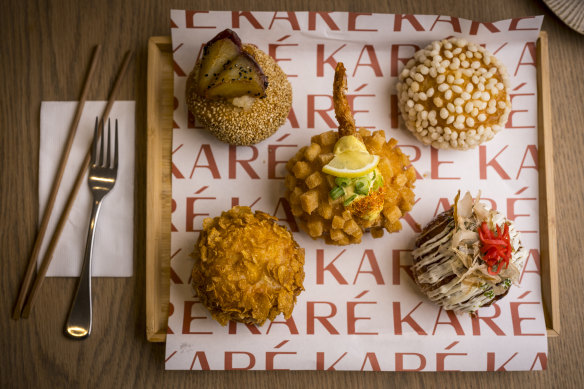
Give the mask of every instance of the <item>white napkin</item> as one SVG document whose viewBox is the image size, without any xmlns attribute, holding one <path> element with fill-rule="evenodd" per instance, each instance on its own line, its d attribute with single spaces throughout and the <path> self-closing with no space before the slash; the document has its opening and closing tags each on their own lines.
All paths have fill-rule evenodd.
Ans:
<svg viewBox="0 0 584 389">
<path fill-rule="evenodd" d="M 133 275 L 133 234 L 134 200 L 135 101 L 120 101 L 113 104 L 110 116 L 112 120 L 112 132 L 115 128 L 114 118 L 118 118 L 119 140 L 119 164 L 116 184 L 110 193 L 104 198 L 97 223 L 93 251 L 92 276 L 129 277 Z M 39 224 L 47 203 L 78 102 L 42 102 L 40 120 L 39 185 Z M 79 276 L 83 260 L 91 208 L 92 196 L 88 186 L 86 174 L 48 269 L 47 276 Z M 93 138 L 95 118 L 103 113 L 106 101 L 87 101 L 84 108 L 57 197 L 39 257 L 38 266 L 42 260 L 72 188 L 80 167 Z"/>
</svg>

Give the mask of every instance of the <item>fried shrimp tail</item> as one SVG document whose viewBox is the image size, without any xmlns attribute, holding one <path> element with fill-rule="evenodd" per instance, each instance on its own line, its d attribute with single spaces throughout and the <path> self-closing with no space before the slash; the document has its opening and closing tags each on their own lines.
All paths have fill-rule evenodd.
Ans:
<svg viewBox="0 0 584 389">
<path fill-rule="evenodd" d="M 347 85 L 346 72 L 343 63 L 339 62 L 336 67 L 333 88 L 333 99 L 335 114 L 337 120 L 339 124 L 338 130 L 340 136 L 354 135 L 356 132 L 355 122 L 353 117 L 346 97 Z"/>
</svg>

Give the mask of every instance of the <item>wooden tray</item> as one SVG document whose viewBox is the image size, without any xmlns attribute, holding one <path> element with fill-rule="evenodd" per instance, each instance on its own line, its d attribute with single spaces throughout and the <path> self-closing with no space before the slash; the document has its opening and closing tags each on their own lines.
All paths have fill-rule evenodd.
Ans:
<svg viewBox="0 0 584 389">
<path fill-rule="evenodd" d="M 152 342 L 162 342 L 166 340 L 167 317 L 169 302 L 170 256 L 171 174 L 171 158 L 173 115 L 173 74 L 171 37 L 151 37 L 149 41 L 148 59 L 147 112 L 147 188 L 146 201 L 147 205 L 146 254 L 146 321 L 147 339 Z M 543 304 L 548 337 L 558 336 L 560 330 L 559 297 L 557 267 L 555 196 L 554 190 L 552 128 L 549 81 L 548 41 L 546 32 L 542 31 L 537 42 L 538 124 L 540 231 L 540 254 Z"/>
<path fill-rule="evenodd" d="M 173 116 L 173 83 L 172 46 L 170 37 L 153 37 L 149 39 L 148 56 L 147 113 L 147 159 L 146 210 L 146 323 L 147 339 L 152 342 L 165 342 L 166 334 L 170 289 L 170 253 L 172 189 L 171 184 L 171 157 Z"/>
</svg>

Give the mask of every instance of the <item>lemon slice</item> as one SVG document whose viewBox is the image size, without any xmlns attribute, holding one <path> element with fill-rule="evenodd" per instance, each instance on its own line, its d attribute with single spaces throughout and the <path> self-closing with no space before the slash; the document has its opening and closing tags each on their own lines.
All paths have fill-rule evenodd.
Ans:
<svg viewBox="0 0 584 389">
<path fill-rule="evenodd" d="M 340 154 L 344 152 L 351 151 L 356 151 L 367 152 L 366 147 L 363 142 L 356 138 L 355 136 L 350 135 L 348 136 L 344 136 L 339 139 L 336 143 L 333 151 L 335 155 Z"/>
<path fill-rule="evenodd" d="M 351 178 L 363 176 L 369 173 L 375 169 L 379 161 L 379 155 L 372 155 L 365 151 L 346 151 L 336 155 L 329 163 L 322 168 L 322 172 L 338 177 L 344 177 Z"/>
</svg>

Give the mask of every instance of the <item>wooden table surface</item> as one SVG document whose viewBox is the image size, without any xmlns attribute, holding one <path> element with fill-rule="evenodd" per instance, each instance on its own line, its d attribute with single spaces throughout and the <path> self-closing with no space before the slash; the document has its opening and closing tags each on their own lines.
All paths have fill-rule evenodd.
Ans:
<svg viewBox="0 0 584 389">
<path fill-rule="evenodd" d="M 438 0 L 406 0 L 382 2 L 370 0 L 304 1 L 175 1 L 148 0 L 96 2 L 24 0 L 0 5 L 0 100 L 0 342 L 0 387 L 83 387 L 233 387 L 380 387 L 401 383 L 413 388 L 430 387 L 438 379 L 443 387 L 479 385 L 483 387 L 581 387 L 584 377 L 581 358 L 584 347 L 584 291 L 584 257 L 580 246 L 584 214 L 584 37 L 571 30 L 549 11 L 541 0 L 442 1 Z M 144 268 L 145 204 L 144 197 L 146 156 L 145 152 L 147 41 L 150 36 L 169 35 L 169 12 L 171 8 L 230 10 L 302 10 L 445 14 L 486 21 L 541 14 L 545 15 L 543 26 L 549 36 L 554 143 L 555 194 L 557 201 L 559 278 L 561 293 L 561 335 L 550 340 L 548 370 L 541 372 L 465 373 L 420 374 L 413 373 L 309 372 L 164 372 L 164 344 L 147 343 L 145 335 L 145 275 Z M 29 320 L 13 321 L 10 316 L 36 233 L 38 216 L 38 164 L 40 103 L 44 100 L 77 100 L 93 46 L 103 44 L 102 57 L 96 72 L 98 82 L 89 95 L 90 100 L 105 100 L 124 52 L 131 48 L 136 52 L 119 98 L 136 100 L 136 206 L 135 211 L 134 278 L 94 279 L 95 303 L 94 335 L 84 342 L 69 341 L 61 333 L 75 284 L 75 279 L 51 278 L 46 280 Z"/>
</svg>

